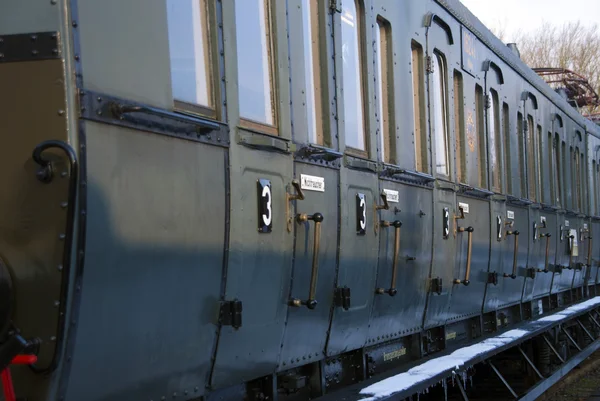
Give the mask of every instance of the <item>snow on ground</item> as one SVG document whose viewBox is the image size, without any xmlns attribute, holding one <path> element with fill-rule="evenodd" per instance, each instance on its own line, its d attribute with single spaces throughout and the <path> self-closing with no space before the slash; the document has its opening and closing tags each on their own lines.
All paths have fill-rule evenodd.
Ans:
<svg viewBox="0 0 600 401">
<path fill-rule="evenodd" d="M 449 369 L 459 369 L 477 356 L 508 344 L 526 335 L 529 331 L 521 329 L 514 329 L 469 346 L 461 348 L 448 355 L 433 359 L 402 373 L 373 384 L 361 390 L 359 394 L 370 396 L 360 401 L 374 401 L 407 389 L 415 385 L 431 378 Z M 596 305 L 600 304 L 600 296 L 581 303 L 554 314 L 535 320 L 539 322 L 555 322 L 564 319 L 573 314 Z"/>
</svg>

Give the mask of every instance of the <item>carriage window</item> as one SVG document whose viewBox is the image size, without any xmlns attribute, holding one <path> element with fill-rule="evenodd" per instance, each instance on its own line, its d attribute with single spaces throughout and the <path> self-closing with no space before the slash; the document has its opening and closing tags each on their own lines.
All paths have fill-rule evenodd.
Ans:
<svg viewBox="0 0 600 401">
<path fill-rule="evenodd" d="M 318 4 L 310 0 L 302 0 L 301 6 L 302 10 L 304 43 L 304 64 L 305 88 L 308 125 L 308 135 L 310 143 L 323 144 L 324 142 L 322 120 L 323 122 L 321 97 L 322 97 L 321 86 L 319 42 L 319 25 Z"/>
<path fill-rule="evenodd" d="M 447 123 L 448 119 L 447 100 L 447 85 L 446 81 L 447 71 L 445 60 L 442 55 L 436 52 L 432 57 L 432 82 L 433 112 L 434 136 L 436 155 L 436 173 L 449 177 L 450 173 L 447 135 L 448 135 Z"/>
<path fill-rule="evenodd" d="M 523 117 L 520 111 L 517 115 L 517 129 L 518 147 L 518 151 L 520 180 L 521 184 L 520 187 L 521 191 L 520 196 L 525 197 L 527 193 L 526 180 L 526 175 L 525 152 L 525 144 L 523 128 Z"/>
<path fill-rule="evenodd" d="M 563 199 L 562 165 L 562 161 L 560 155 L 560 138 L 558 133 L 555 134 L 555 139 L 553 142 L 553 160 L 554 168 L 555 172 L 554 177 L 556 192 L 554 196 L 554 202 L 558 205 L 562 205 Z"/>
<path fill-rule="evenodd" d="M 425 127 L 425 118 L 424 111 L 425 107 L 424 100 L 424 78 L 423 73 L 424 69 L 423 60 L 423 48 L 417 43 L 412 40 L 411 47 L 411 55 L 413 100 L 414 116 L 415 159 L 416 170 L 425 173 L 429 173 L 428 154 L 427 137 Z"/>
<path fill-rule="evenodd" d="M 535 170 L 537 182 L 537 186 L 539 189 L 539 200 L 542 201 L 544 194 L 544 189 L 545 185 L 542 179 L 542 170 L 541 166 L 543 165 L 543 155 L 542 151 L 543 147 L 542 128 L 539 124 L 537 127 L 537 140 L 536 144 L 537 154 L 537 160 L 535 164 L 537 167 Z"/>
<path fill-rule="evenodd" d="M 594 159 L 592 162 L 592 182 L 593 188 L 592 186 L 593 196 L 593 213 L 594 215 L 598 215 L 598 182 L 596 162 Z"/>
<path fill-rule="evenodd" d="M 486 148 L 484 121 L 484 101 L 482 86 L 476 85 L 475 90 L 475 113 L 478 148 L 478 159 L 479 177 L 478 186 L 481 188 L 487 188 Z"/>
<path fill-rule="evenodd" d="M 512 173 L 511 154 L 512 152 L 510 144 L 511 144 L 510 127 L 510 116 L 509 107 L 507 103 L 503 103 L 502 123 L 503 131 L 503 135 L 505 139 L 504 150 L 504 166 L 506 171 L 507 191 L 509 194 L 513 194 L 512 179 Z"/>
<path fill-rule="evenodd" d="M 593 172 L 595 176 L 595 187 L 594 192 L 595 198 L 596 210 L 595 214 L 596 216 L 600 215 L 600 165 L 600 161 L 598 161 L 595 165 L 594 171 Z"/>
<path fill-rule="evenodd" d="M 587 213 L 587 192 L 588 194 L 587 185 L 586 175 L 585 173 L 586 169 L 586 165 L 585 161 L 584 152 L 580 152 L 579 155 L 579 192 L 580 206 L 580 210 Z"/>
<path fill-rule="evenodd" d="M 376 41 L 378 57 L 376 59 L 379 82 L 377 89 L 378 107 L 378 114 L 380 137 L 380 143 L 382 160 L 387 163 L 395 163 L 395 142 L 394 103 L 393 58 L 391 27 L 390 23 L 379 16 L 377 20 L 378 28 L 376 31 Z"/>
<path fill-rule="evenodd" d="M 168 33 L 171 67 L 171 79 L 173 96 L 176 102 L 188 103 L 193 106 L 200 106 L 202 114 L 215 117 L 215 98 L 212 74 L 212 56 L 211 35 L 208 0 L 167 0 Z"/>
<path fill-rule="evenodd" d="M 561 173 L 562 177 L 562 185 L 564 189 L 563 194 L 564 197 L 563 200 L 565 207 L 567 207 L 568 186 L 569 180 L 568 182 L 567 169 L 567 160 L 566 145 L 565 141 L 562 141 L 561 147 L 560 162 L 562 169 Z"/>
<path fill-rule="evenodd" d="M 491 172 L 491 186 L 494 191 L 498 192 L 502 192 L 502 179 L 500 162 L 501 160 L 501 143 L 499 121 L 499 102 L 497 93 L 491 89 L 488 96 L 488 99 L 490 107 L 488 110 L 488 126 L 489 132 L 488 136 L 489 152 L 489 168 Z"/>
<path fill-rule="evenodd" d="M 557 163 L 554 158 L 553 145 L 553 137 L 552 132 L 548 132 L 547 145 L 547 163 L 548 161 L 547 167 L 549 174 L 550 196 L 550 203 L 556 202 L 556 178 L 554 174 L 554 170 L 553 165 Z"/>
<path fill-rule="evenodd" d="M 454 91 L 455 135 L 457 180 L 461 183 L 466 183 L 465 149 L 465 135 L 464 104 L 463 81 L 462 74 L 456 70 L 454 72 Z"/>
<path fill-rule="evenodd" d="M 527 173 L 528 195 L 528 199 L 535 201 L 536 199 L 536 186 L 535 188 L 536 180 L 536 175 L 534 143 L 534 135 L 535 135 L 533 118 L 529 115 L 527 118 L 527 129 L 525 137 L 527 146 Z"/>
<path fill-rule="evenodd" d="M 252 122 L 272 126 L 276 125 L 276 112 L 273 83 L 274 79 L 273 45 L 271 27 L 271 0 L 245 0 L 236 2 L 235 18 L 236 28 L 239 98 L 240 116 L 253 126 Z"/>
<path fill-rule="evenodd" d="M 343 98 L 345 122 L 345 134 L 347 146 L 361 151 L 366 151 L 366 139 L 364 125 L 363 66 L 362 59 L 362 46 L 360 41 L 363 21 L 362 14 L 362 9 L 356 0 L 343 2 L 343 8 L 341 16 L 342 26 L 341 32 L 343 53 L 342 51 L 343 67 Z"/>
<path fill-rule="evenodd" d="M 578 168 L 577 170 L 578 159 L 577 155 L 574 151 L 573 147 L 570 147 L 571 176 L 571 185 L 572 201 L 571 206 L 572 210 L 576 209 L 579 203 L 578 198 Z"/>
</svg>

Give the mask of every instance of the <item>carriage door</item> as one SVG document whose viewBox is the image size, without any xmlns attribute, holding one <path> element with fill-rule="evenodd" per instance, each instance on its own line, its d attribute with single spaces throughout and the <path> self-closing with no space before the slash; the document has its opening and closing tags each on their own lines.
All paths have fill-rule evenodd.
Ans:
<svg viewBox="0 0 600 401">
<path fill-rule="evenodd" d="M 460 54 L 449 26 L 441 17 L 430 13 L 426 16 L 427 64 L 428 99 L 432 156 L 431 170 L 436 179 L 433 194 L 433 251 L 433 257 L 429 282 L 429 292 L 424 321 L 424 329 L 431 329 L 445 324 L 448 305 L 453 279 L 453 266 L 447 262 L 454 259 L 455 238 L 453 232 L 458 211 L 456 201 L 456 185 L 452 182 L 451 129 L 454 119 L 450 110 L 451 99 L 449 92 L 453 86 L 449 84 L 449 65 L 453 65 L 459 60 Z M 433 352 L 443 344 L 435 343 L 433 339 L 441 337 L 443 342 L 444 335 L 433 330 L 427 330 L 426 337 L 433 340 L 426 345 L 426 351 Z"/>
<path fill-rule="evenodd" d="M 498 65 L 491 60 L 487 60 L 484 64 L 486 94 L 487 98 L 487 116 L 488 166 L 491 190 L 497 194 L 490 197 L 490 220 L 491 224 L 490 233 L 490 257 L 488 275 L 484 278 L 487 284 L 483 309 L 483 313 L 494 312 L 498 303 L 498 297 L 501 289 L 502 265 L 504 238 L 504 228 L 506 221 L 506 197 L 501 194 L 506 194 L 507 182 L 504 172 L 508 169 L 502 156 L 503 138 L 509 131 L 508 121 L 506 119 L 505 106 L 501 102 L 502 88 L 504 83 L 503 74 Z M 493 324 L 488 328 L 493 329 Z M 489 327 L 485 325 L 484 330 Z M 506 148 L 505 152 L 510 150 Z"/>
<path fill-rule="evenodd" d="M 478 317 L 470 321 L 465 320 L 477 316 L 481 313 L 486 288 L 490 249 L 490 197 L 493 193 L 488 190 L 489 184 L 487 161 L 486 118 L 485 114 L 486 96 L 478 57 L 481 52 L 477 39 L 465 28 L 461 27 L 462 77 L 464 99 L 463 106 L 465 111 L 459 115 L 464 118 L 464 130 L 458 130 L 457 135 L 462 135 L 461 155 L 457 158 L 463 163 L 457 167 L 460 189 L 457 199 L 458 214 L 453 232 L 456 244 L 453 260 L 454 269 L 451 300 L 448 313 L 448 330 L 446 338 L 458 341 L 475 337 L 481 334 Z"/>
<path fill-rule="evenodd" d="M 378 192 L 378 184 L 376 155 L 373 103 L 367 100 L 373 98 L 371 75 L 367 73 L 373 64 L 372 47 L 364 44 L 371 43 L 373 14 L 370 0 L 343 0 L 340 14 L 336 13 L 336 24 L 340 23 L 340 33 L 335 36 L 337 60 L 341 64 L 342 80 L 339 95 L 343 113 L 340 119 L 340 128 L 345 144 L 344 165 L 341 172 L 340 201 L 341 212 L 339 269 L 336 286 L 336 299 L 341 294 L 351 294 L 349 299 L 343 295 L 334 307 L 327 350 L 329 356 L 363 347 L 366 341 L 371 308 L 375 292 L 375 284 L 377 269 L 378 243 L 377 230 L 379 221 L 378 210 L 386 204 L 386 200 Z"/>
<path fill-rule="evenodd" d="M 333 62 L 323 54 L 332 54 L 330 14 L 327 3 L 304 0 L 290 0 L 288 4 L 290 49 L 303 49 L 290 52 L 291 71 L 293 127 L 293 138 L 297 148 L 294 158 L 294 180 L 288 184 L 287 225 L 286 230 L 294 235 L 294 263 L 286 329 L 283 340 L 278 370 L 282 371 L 323 358 L 329 324 L 330 313 L 334 297 L 337 246 L 340 153 L 336 151 L 337 145 L 337 135 L 333 105 L 334 87 L 330 84 L 333 73 Z"/>
</svg>

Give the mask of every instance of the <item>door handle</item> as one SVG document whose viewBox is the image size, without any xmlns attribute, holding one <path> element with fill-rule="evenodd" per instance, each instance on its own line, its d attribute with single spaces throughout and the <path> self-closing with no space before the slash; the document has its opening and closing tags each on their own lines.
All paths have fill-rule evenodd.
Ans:
<svg viewBox="0 0 600 401">
<path fill-rule="evenodd" d="M 317 212 L 312 215 L 302 214 L 296 214 L 296 220 L 299 224 L 308 221 L 312 221 L 315 223 L 313 252 L 311 276 L 308 300 L 303 300 L 296 298 L 292 298 L 290 302 L 290 306 L 299 307 L 304 305 L 311 309 L 315 309 L 317 305 L 317 301 L 315 298 L 318 273 L 318 257 L 320 245 L 321 224 L 325 217 L 320 213 Z"/>
<path fill-rule="evenodd" d="M 538 272 L 548 273 L 549 272 L 548 268 L 549 258 L 549 250 L 550 240 L 551 234 L 550 233 L 540 234 L 540 238 L 546 237 L 545 259 L 544 270 L 538 269 Z"/>
<path fill-rule="evenodd" d="M 574 235 L 569 235 L 570 246 L 569 255 L 569 264 L 567 268 L 570 270 L 574 269 L 573 268 L 572 266 L 573 250 Z"/>
<path fill-rule="evenodd" d="M 389 289 L 379 288 L 376 289 L 376 294 L 382 295 L 386 293 L 394 297 L 397 293 L 396 282 L 397 284 L 397 264 L 399 252 L 400 244 L 400 238 L 402 222 L 398 221 L 391 222 L 387 221 L 382 221 L 381 224 L 384 227 L 388 227 L 393 226 L 395 232 L 394 255 L 393 253 L 392 273 L 391 284 Z"/>
<path fill-rule="evenodd" d="M 468 232 L 468 241 L 467 260 L 467 264 L 466 268 L 465 279 L 461 281 L 460 279 L 455 279 L 453 284 L 462 284 L 466 286 L 470 284 L 471 257 L 472 255 L 472 235 L 474 231 L 473 227 L 470 226 L 466 228 L 462 227 L 458 227 L 457 230 L 459 232 Z"/>
<path fill-rule="evenodd" d="M 379 220 L 377 214 L 378 210 L 389 210 L 389 204 L 387 198 L 387 194 L 383 191 L 380 195 L 380 196 L 383 202 L 383 205 L 378 205 L 375 201 L 374 206 L 374 217 L 373 221 L 375 222 L 374 227 L 374 231 L 377 236 L 379 229 Z"/>
<path fill-rule="evenodd" d="M 504 273 L 503 277 L 509 277 L 512 279 L 516 279 L 517 267 L 518 244 L 518 242 L 519 230 L 516 231 L 507 231 L 506 235 L 514 235 L 515 240 L 514 244 L 513 267 L 511 276 L 505 273 Z"/>
</svg>

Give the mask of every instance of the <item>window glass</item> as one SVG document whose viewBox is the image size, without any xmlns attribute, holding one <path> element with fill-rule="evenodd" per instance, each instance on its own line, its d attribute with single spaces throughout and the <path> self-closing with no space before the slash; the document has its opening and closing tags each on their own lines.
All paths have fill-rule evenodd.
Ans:
<svg viewBox="0 0 600 401">
<path fill-rule="evenodd" d="M 484 110 L 485 105 L 484 102 L 483 90 L 481 86 L 477 85 L 475 87 L 475 111 L 476 127 L 478 147 L 478 168 L 479 172 L 478 177 L 478 187 L 483 188 L 487 188 L 487 173 L 486 162 L 487 156 L 485 135 Z"/>
<path fill-rule="evenodd" d="M 174 99 L 180 101 L 202 106 L 211 109 L 215 107 L 211 62 L 210 27 L 208 15 L 207 0 L 167 0 L 168 33 L 171 67 L 172 90 Z"/>
<path fill-rule="evenodd" d="M 507 103 L 503 103 L 502 123 L 503 131 L 503 135 L 505 140 L 504 149 L 504 167 L 506 171 L 507 191 L 509 194 L 513 194 L 512 177 L 512 166 L 511 162 L 512 158 L 510 127 L 510 116 L 509 107 Z"/>
<path fill-rule="evenodd" d="M 411 47 L 412 87 L 413 93 L 414 124 L 415 152 L 415 158 L 416 170 L 420 172 L 429 173 L 428 154 L 427 139 L 425 125 L 424 83 L 423 49 L 418 43 L 412 40 Z"/>
<path fill-rule="evenodd" d="M 360 36 L 361 29 L 362 17 L 359 11 L 362 11 L 356 1 L 343 1 L 341 19 L 342 23 L 341 36 L 342 41 L 343 77 L 343 96 L 346 146 L 366 152 L 366 141 L 364 125 L 363 80 L 362 78 L 363 72 Z"/>
<path fill-rule="evenodd" d="M 433 71 L 432 76 L 433 119 L 434 137 L 436 153 L 436 173 L 449 177 L 450 173 L 447 134 L 447 93 L 446 74 L 447 70 L 444 58 L 439 53 L 435 53 L 432 58 L 432 67 Z"/>
<path fill-rule="evenodd" d="M 310 143 L 324 144 L 323 131 L 321 121 L 323 121 L 321 96 L 322 97 L 320 69 L 319 36 L 319 26 L 318 3 L 312 0 L 302 0 L 303 38 L 305 88 L 308 125 L 308 134 Z"/>
<path fill-rule="evenodd" d="M 536 201 L 536 175 L 535 160 L 534 139 L 534 135 L 535 135 L 533 118 L 529 115 L 527 118 L 527 129 L 525 137 L 526 137 L 527 153 L 527 174 L 528 196 L 529 200 Z"/>
<path fill-rule="evenodd" d="M 584 157 L 584 153 L 580 151 L 579 156 L 579 191 L 580 207 L 580 211 L 587 212 L 587 182 L 585 173 L 586 167 L 585 159 Z"/>
<path fill-rule="evenodd" d="M 525 145 L 523 121 L 523 117 L 520 111 L 517 115 L 517 129 L 518 147 L 519 167 L 520 177 L 519 177 L 521 184 L 520 186 L 521 190 L 520 197 L 527 197 L 526 173 L 525 154 Z"/>
<path fill-rule="evenodd" d="M 270 126 L 275 125 L 275 106 L 273 84 L 273 56 L 270 9 L 271 4 L 270 0 L 244 0 L 235 2 L 236 6 L 235 15 L 237 50 L 237 58 L 240 114 L 242 118 Z"/>
<path fill-rule="evenodd" d="M 457 180 L 461 183 L 466 183 L 465 149 L 465 130 L 464 107 L 463 78 L 461 73 L 456 70 L 454 72 L 454 110 L 455 132 L 456 162 Z"/>
<path fill-rule="evenodd" d="M 566 144 L 563 140 L 561 146 L 560 162 L 562 169 L 561 173 L 562 177 L 562 185 L 564 189 L 563 194 L 563 203 L 566 208 L 567 206 L 567 198 L 568 188 L 569 182 L 567 174 L 567 158 L 568 156 L 566 150 Z"/>
<path fill-rule="evenodd" d="M 563 200 L 563 194 L 562 187 L 563 189 L 562 178 L 562 161 L 560 155 L 560 138 L 558 133 L 556 133 L 555 138 L 553 142 L 553 157 L 552 161 L 554 166 L 555 173 L 554 175 L 554 179 L 556 191 L 553 201 L 558 205 L 562 205 Z"/>
<path fill-rule="evenodd" d="M 598 215 L 598 180 L 596 162 L 597 161 L 593 160 L 592 165 L 592 169 L 593 185 L 592 189 L 593 193 L 593 213 L 594 215 Z"/>
<path fill-rule="evenodd" d="M 379 84 L 377 88 L 379 135 L 382 160 L 387 163 L 395 163 L 395 152 L 394 102 L 393 61 L 393 57 L 391 27 L 388 21 L 378 16 L 377 22 L 376 37 L 377 54 L 376 61 L 379 80 Z"/>
<path fill-rule="evenodd" d="M 544 196 L 544 190 L 545 186 L 542 177 L 542 170 L 541 166 L 543 165 L 543 158 L 542 147 L 543 143 L 542 132 L 542 128 L 539 124 L 537 127 L 536 150 L 537 148 L 537 159 L 535 164 L 536 184 L 539 189 L 539 200 L 542 201 Z"/>
<path fill-rule="evenodd" d="M 570 149 L 571 174 L 571 186 L 572 200 L 571 207 L 574 211 L 578 206 L 579 203 L 578 198 L 578 168 L 577 170 L 578 158 L 572 146 Z"/>
<path fill-rule="evenodd" d="M 489 132 L 488 136 L 489 152 L 489 166 L 491 173 L 491 185 L 493 190 L 497 192 L 502 192 L 502 175 L 500 163 L 501 161 L 501 143 L 499 121 L 499 102 L 497 93 L 495 91 L 491 90 L 488 95 L 488 100 L 490 107 L 488 110 L 488 126 Z"/>
</svg>

